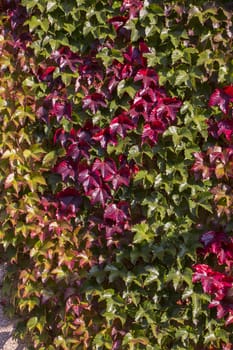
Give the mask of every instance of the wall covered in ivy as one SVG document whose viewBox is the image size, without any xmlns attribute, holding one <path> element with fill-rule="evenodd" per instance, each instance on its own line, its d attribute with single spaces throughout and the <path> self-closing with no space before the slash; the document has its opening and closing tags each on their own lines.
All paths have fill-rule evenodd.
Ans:
<svg viewBox="0 0 233 350">
<path fill-rule="evenodd" d="M 233 144 L 232 104 L 233 100 L 232 2 L 125 0 L 121 1 L 101 0 L 40 1 L 32 0 L 0 0 L 0 115 L 1 121 L 0 146 L 0 245 L 9 268 L 4 283 L 8 314 L 20 316 L 16 336 L 31 338 L 31 349 L 46 350 L 141 350 L 183 350 L 232 349 L 233 297 L 233 245 L 231 216 L 233 209 Z"/>
</svg>

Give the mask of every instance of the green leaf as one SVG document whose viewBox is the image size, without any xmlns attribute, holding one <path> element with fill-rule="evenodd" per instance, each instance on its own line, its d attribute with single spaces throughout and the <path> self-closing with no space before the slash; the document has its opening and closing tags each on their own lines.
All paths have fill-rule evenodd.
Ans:
<svg viewBox="0 0 233 350">
<path fill-rule="evenodd" d="M 156 235 L 155 232 L 151 231 L 151 230 L 148 225 L 149 224 L 144 223 L 140 223 L 140 224 L 135 225 L 132 227 L 132 231 L 137 233 L 134 236 L 133 243 L 140 243 L 144 241 L 144 240 L 149 242 L 153 240 Z"/>
<path fill-rule="evenodd" d="M 182 83 L 187 83 L 188 79 L 189 81 L 189 76 L 186 71 L 182 70 L 179 70 L 176 75 L 175 81 L 175 85 L 178 86 L 184 84 Z"/>
<path fill-rule="evenodd" d="M 27 328 L 30 330 L 28 331 L 31 331 L 37 326 L 38 322 L 38 318 L 36 317 L 32 317 L 28 320 L 27 324 Z"/>
<path fill-rule="evenodd" d="M 51 12 L 57 8 L 58 7 L 57 2 L 58 1 L 48 1 L 47 4 L 47 9 L 46 7 L 47 12 Z"/>
<path fill-rule="evenodd" d="M 56 151 L 52 151 L 45 155 L 44 159 L 43 157 L 43 161 L 42 164 L 46 166 L 50 166 L 50 167 L 54 166 L 57 160 Z"/>
</svg>

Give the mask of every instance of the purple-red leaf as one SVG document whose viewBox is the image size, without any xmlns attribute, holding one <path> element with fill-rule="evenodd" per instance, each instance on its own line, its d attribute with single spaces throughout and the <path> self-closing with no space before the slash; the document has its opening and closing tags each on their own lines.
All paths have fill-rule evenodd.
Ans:
<svg viewBox="0 0 233 350">
<path fill-rule="evenodd" d="M 82 202 L 82 198 L 79 192 L 75 189 L 70 187 L 56 194 L 56 199 L 58 200 L 59 204 L 58 208 L 57 209 L 57 218 L 60 219 L 64 218 L 67 220 L 73 217 L 75 217 L 77 212 L 79 211 L 81 202 Z"/>
<path fill-rule="evenodd" d="M 110 177 L 116 174 L 117 170 L 115 162 L 111 159 L 106 159 L 103 161 L 99 160 L 101 159 L 96 159 L 93 164 L 92 169 L 92 171 L 100 171 L 102 178 L 105 180 Z"/>
<path fill-rule="evenodd" d="M 212 173 L 213 173 L 213 169 L 207 164 L 206 156 L 205 153 L 199 152 L 198 152 L 193 153 L 193 154 L 195 158 L 195 162 L 191 169 L 194 173 L 195 178 L 198 179 L 200 178 L 200 174 L 201 175 L 203 179 L 209 179 Z"/>
<path fill-rule="evenodd" d="M 228 119 L 226 120 L 222 120 L 218 122 L 217 126 L 218 128 L 217 135 L 220 136 L 223 134 L 228 142 L 230 142 L 232 141 L 233 129 L 233 121 L 232 119 Z"/>
<path fill-rule="evenodd" d="M 126 136 L 128 130 L 131 130 L 135 127 L 131 119 L 123 112 L 123 113 L 114 118 L 111 122 L 109 127 L 110 131 L 111 134 L 114 135 L 118 134 L 119 135 L 123 138 Z"/>
<path fill-rule="evenodd" d="M 123 0 L 123 2 L 120 11 L 129 11 L 129 18 L 133 18 L 137 17 L 138 14 L 140 10 L 143 6 L 143 1 L 141 0 Z"/>
<path fill-rule="evenodd" d="M 152 110 L 152 114 L 154 114 L 159 118 L 163 119 L 164 120 L 168 123 L 174 122 L 176 119 L 177 112 L 178 112 L 182 104 L 182 102 L 176 98 L 172 98 L 166 97 L 168 98 L 160 98 L 159 97 L 157 106 Z"/>
<path fill-rule="evenodd" d="M 86 194 L 91 188 L 95 188 L 101 186 L 101 182 L 100 177 L 97 171 L 91 171 L 87 168 L 79 172 L 78 177 L 78 179 L 82 185 Z"/>
<path fill-rule="evenodd" d="M 227 114 L 229 110 L 229 106 L 233 101 L 233 86 L 227 86 L 222 89 L 216 89 L 209 99 L 209 106 L 218 106 L 224 114 Z"/>
<path fill-rule="evenodd" d="M 74 180 L 75 178 L 74 164 L 72 160 L 68 159 L 65 159 L 56 164 L 53 170 L 56 173 L 60 174 L 62 178 L 63 181 L 65 181 L 70 178 Z"/>
<path fill-rule="evenodd" d="M 142 134 L 142 143 L 148 142 L 151 146 L 154 146 L 158 141 L 158 136 L 163 133 L 166 127 L 163 122 L 159 120 L 156 120 L 150 123 L 146 123 L 144 126 Z"/>
<path fill-rule="evenodd" d="M 146 58 L 144 57 L 143 56 L 144 53 L 148 53 L 149 51 L 149 49 L 147 45 L 142 41 L 139 43 L 139 47 L 134 47 L 131 45 L 129 46 L 123 55 L 127 63 L 129 63 L 133 66 L 138 66 L 145 67 L 147 62 Z"/>
<path fill-rule="evenodd" d="M 83 108 L 85 109 L 89 109 L 95 114 L 100 107 L 102 107 L 106 108 L 107 106 L 105 99 L 105 96 L 101 93 L 94 93 L 90 95 L 88 95 L 83 98 Z"/>
<path fill-rule="evenodd" d="M 116 190 L 123 185 L 128 187 L 130 183 L 131 176 L 129 167 L 126 165 L 122 166 L 121 166 L 118 172 L 114 174 L 111 174 L 105 178 L 105 181 L 113 183 L 112 184 L 112 186 L 114 190 Z"/>
<path fill-rule="evenodd" d="M 60 142 L 60 144 L 64 147 L 67 140 L 68 140 L 68 135 L 69 135 L 63 128 L 59 128 L 55 131 L 53 139 L 54 144 L 57 144 L 55 143 Z"/>
<path fill-rule="evenodd" d="M 69 145 L 67 149 L 67 155 L 71 157 L 74 161 L 78 161 L 79 160 L 83 157 L 84 158 L 89 158 L 89 151 L 90 147 L 88 143 L 84 141 L 79 141 L 81 142 L 75 142 Z"/>
<path fill-rule="evenodd" d="M 111 128 L 107 127 L 103 129 L 102 129 L 93 136 L 92 139 L 96 141 L 99 141 L 102 148 L 106 148 L 108 144 L 109 143 L 115 145 L 117 144 L 117 140 L 115 136 L 116 135 L 111 134 L 110 129 Z"/>
<path fill-rule="evenodd" d="M 129 211 L 128 204 L 124 202 L 120 202 L 117 204 L 112 203 L 106 206 L 104 213 L 104 219 L 106 220 L 110 220 L 116 223 L 117 224 L 122 224 L 129 219 Z"/>
<path fill-rule="evenodd" d="M 129 18 L 128 16 L 115 16 L 108 20 L 109 23 L 112 24 L 116 31 L 118 31 L 126 22 Z"/>
<path fill-rule="evenodd" d="M 65 117 L 70 120 L 71 120 L 72 110 L 71 103 L 67 101 L 58 101 L 60 100 L 53 102 L 53 104 L 52 108 L 50 112 L 52 116 L 56 116 L 58 122 L 61 121 L 62 118 Z"/>
<path fill-rule="evenodd" d="M 158 86 L 158 76 L 154 69 L 148 68 L 144 68 L 138 70 L 135 76 L 134 81 L 142 81 L 144 89 L 145 88 L 154 88 Z"/>
<path fill-rule="evenodd" d="M 90 196 L 92 204 L 99 203 L 104 207 L 107 200 L 111 198 L 110 191 L 110 187 L 103 183 L 99 183 L 96 187 L 90 189 L 87 193 L 88 196 Z"/>
<path fill-rule="evenodd" d="M 65 69 L 63 68 L 69 67 L 72 72 L 75 72 L 77 68 L 77 64 L 81 62 L 81 60 L 78 54 L 71 51 L 69 47 L 67 46 L 63 46 L 63 47 L 53 53 L 51 56 L 56 62 L 59 65 L 60 69 Z"/>
</svg>

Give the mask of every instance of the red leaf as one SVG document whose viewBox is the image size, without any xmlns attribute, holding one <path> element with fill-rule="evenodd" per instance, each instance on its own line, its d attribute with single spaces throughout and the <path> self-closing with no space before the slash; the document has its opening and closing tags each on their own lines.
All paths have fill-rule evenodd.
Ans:
<svg viewBox="0 0 233 350">
<path fill-rule="evenodd" d="M 52 76 L 52 74 L 56 68 L 56 66 L 52 66 L 44 67 L 41 65 L 38 70 L 38 75 L 40 80 L 43 81 L 47 81 L 51 80 Z"/>
<path fill-rule="evenodd" d="M 111 182 L 114 190 L 116 190 L 123 185 L 127 186 L 128 187 L 130 183 L 130 170 L 128 166 L 122 166 L 117 173 L 113 174 L 111 174 L 105 178 L 105 181 L 110 182 Z"/>
<path fill-rule="evenodd" d="M 60 128 L 56 130 L 54 134 L 53 141 L 55 144 L 59 141 L 64 148 L 64 146 L 65 144 L 68 139 L 68 135 L 70 135 L 62 128 Z"/>
<path fill-rule="evenodd" d="M 77 64 L 81 62 L 81 60 L 78 54 L 71 51 L 69 47 L 68 46 L 64 46 L 57 50 L 51 55 L 51 58 L 53 58 L 59 66 L 60 69 L 65 69 L 63 68 L 69 67 L 70 70 L 74 72 L 77 68 Z"/>
<path fill-rule="evenodd" d="M 218 131 L 217 130 L 217 135 L 220 136 L 223 134 L 226 138 L 226 140 L 230 142 L 232 141 L 233 129 L 233 120 L 231 119 L 226 119 L 228 120 L 223 120 L 217 123 Z"/>
<path fill-rule="evenodd" d="M 110 131 L 111 134 L 114 135 L 119 134 L 123 139 L 126 135 L 128 130 L 132 130 L 135 127 L 132 121 L 129 117 L 127 117 L 126 113 L 123 112 L 123 113 L 114 118 L 111 122 L 109 127 Z"/>
<path fill-rule="evenodd" d="M 91 197 L 91 203 L 94 204 L 99 202 L 104 207 L 107 200 L 111 198 L 110 191 L 109 187 L 104 184 L 101 184 L 91 189 L 87 192 L 87 195 Z"/>
<path fill-rule="evenodd" d="M 115 224 L 122 224 L 129 219 L 129 209 L 127 203 L 123 202 L 119 202 L 118 204 L 113 204 L 115 203 L 110 204 L 105 208 L 104 215 L 104 219 L 107 220 L 111 220 L 115 222 L 117 223 Z"/>
<path fill-rule="evenodd" d="M 87 158 L 89 158 L 89 152 L 90 147 L 88 143 L 84 141 L 79 141 L 81 142 L 75 142 L 70 145 L 69 146 L 67 150 L 67 155 L 71 157 L 74 161 L 80 160 L 82 157 Z"/>
<path fill-rule="evenodd" d="M 160 118 L 164 119 L 167 123 L 174 122 L 176 119 L 176 115 L 178 111 L 182 104 L 182 102 L 176 98 L 170 98 L 166 97 L 168 98 L 162 98 L 158 99 L 158 103 L 156 107 L 153 109 L 152 113 L 156 114 L 157 117 Z"/>
<path fill-rule="evenodd" d="M 158 120 L 157 120 L 152 123 L 149 123 L 145 124 L 143 129 L 142 136 L 142 143 L 144 143 L 148 142 L 151 146 L 155 145 L 158 141 L 159 134 L 162 134 L 164 131 L 166 127 L 162 121 Z"/>
<path fill-rule="evenodd" d="M 100 176 L 99 176 L 98 172 L 95 172 L 91 171 L 87 168 L 79 172 L 78 177 L 78 179 L 81 183 L 83 187 L 86 194 L 91 188 L 95 188 L 100 186 L 101 184 Z"/>
<path fill-rule="evenodd" d="M 104 95 L 101 93 L 94 93 L 92 94 L 87 96 L 83 98 L 83 108 L 85 109 L 89 109 L 95 114 L 100 107 L 102 107 L 106 108 L 107 106 Z"/>
<path fill-rule="evenodd" d="M 227 86 L 222 89 L 216 89 L 212 95 L 210 97 L 209 102 L 209 106 L 215 106 L 217 105 L 224 114 L 227 114 L 229 111 L 229 106 L 233 101 L 233 86 Z"/>
<path fill-rule="evenodd" d="M 143 54 L 149 52 L 149 49 L 146 44 L 143 41 L 139 43 L 139 47 L 134 47 L 131 45 L 128 47 L 123 55 L 126 61 L 127 62 L 131 64 L 133 66 L 138 66 L 145 67 L 146 65 L 146 58 L 143 57 Z"/>
<path fill-rule="evenodd" d="M 56 199 L 58 200 L 59 204 L 57 211 L 57 218 L 60 219 L 64 218 L 68 220 L 69 219 L 76 216 L 77 212 L 79 211 L 80 205 L 82 201 L 82 198 L 79 192 L 75 189 L 70 187 L 56 194 Z"/>
<path fill-rule="evenodd" d="M 118 31 L 126 22 L 129 18 L 128 16 L 115 16 L 108 20 L 109 23 L 113 25 L 116 31 Z"/>
<path fill-rule="evenodd" d="M 158 86 L 158 76 L 154 69 L 148 68 L 144 68 L 138 70 L 135 76 L 134 81 L 142 81 L 144 89 L 149 87 L 154 88 Z"/>
<path fill-rule="evenodd" d="M 106 178 L 108 178 L 116 174 L 117 170 L 115 162 L 111 159 L 107 159 L 103 161 L 99 160 L 101 159 L 96 159 L 93 164 L 92 169 L 92 171 L 100 171 L 103 179 L 106 180 Z"/>
<path fill-rule="evenodd" d="M 92 139 L 96 141 L 99 141 L 102 148 L 106 148 L 109 142 L 110 143 L 114 145 L 118 144 L 117 143 L 117 139 L 116 138 L 112 133 L 111 135 L 110 129 L 111 128 L 107 127 L 103 129 L 102 129 L 93 136 Z"/>
<path fill-rule="evenodd" d="M 213 173 L 213 169 L 209 167 L 208 163 L 207 165 L 206 155 L 205 153 L 199 152 L 197 152 L 193 153 L 193 154 L 195 158 L 195 162 L 191 169 L 194 173 L 195 178 L 198 179 L 199 179 L 201 175 L 203 179 L 209 179 L 212 173 Z"/>
<path fill-rule="evenodd" d="M 65 159 L 63 160 L 57 164 L 55 166 L 53 169 L 54 172 L 61 175 L 63 181 L 65 181 L 70 178 L 74 180 L 75 178 L 74 163 L 69 159 Z"/>
<path fill-rule="evenodd" d="M 50 112 L 52 116 L 56 116 L 57 117 L 57 121 L 59 121 L 63 118 L 61 117 L 66 117 L 66 118 L 71 120 L 72 110 L 71 103 L 67 101 L 55 101 L 57 102 L 53 102 L 53 106 Z"/>
<path fill-rule="evenodd" d="M 123 3 L 121 7 L 120 11 L 129 11 L 129 18 L 133 18 L 137 17 L 138 13 L 143 6 L 143 1 L 141 0 L 123 0 Z"/>
</svg>

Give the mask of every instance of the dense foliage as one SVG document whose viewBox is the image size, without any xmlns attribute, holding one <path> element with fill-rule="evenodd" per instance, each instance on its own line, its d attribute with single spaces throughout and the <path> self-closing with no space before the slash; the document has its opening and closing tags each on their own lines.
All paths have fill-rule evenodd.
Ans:
<svg viewBox="0 0 233 350">
<path fill-rule="evenodd" d="M 0 0 L 0 53 L 1 168 L 0 237 L 9 266 L 4 286 L 10 301 L 8 311 L 22 316 L 17 330 L 20 337 L 30 334 L 33 349 L 153 350 L 158 349 L 232 349 L 232 335 L 232 226 L 232 112 L 233 90 L 232 39 L 232 6 L 225 1 L 216 3 L 202 1 L 159 1 L 125 0 L 121 1 L 81 0 L 64 1 Z"/>
</svg>

